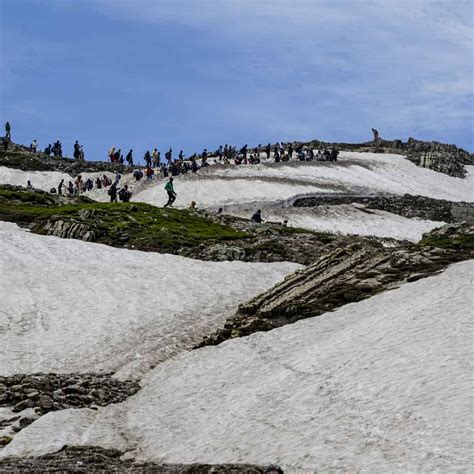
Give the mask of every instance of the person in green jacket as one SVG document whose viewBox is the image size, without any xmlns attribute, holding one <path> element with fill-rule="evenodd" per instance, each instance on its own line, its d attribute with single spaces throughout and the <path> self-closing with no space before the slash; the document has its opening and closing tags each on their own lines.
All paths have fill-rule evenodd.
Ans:
<svg viewBox="0 0 474 474">
<path fill-rule="evenodd" d="M 173 181 L 173 177 L 170 177 L 169 181 L 166 183 L 165 188 L 168 194 L 168 202 L 163 206 L 165 207 L 172 206 L 172 205 L 176 199 L 176 194 L 174 190 Z"/>
</svg>

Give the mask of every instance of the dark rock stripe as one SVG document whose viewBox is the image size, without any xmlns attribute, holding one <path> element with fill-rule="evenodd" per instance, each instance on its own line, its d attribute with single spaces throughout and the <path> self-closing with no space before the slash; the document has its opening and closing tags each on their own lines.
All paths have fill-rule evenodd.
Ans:
<svg viewBox="0 0 474 474">
<path fill-rule="evenodd" d="M 11 457 L 0 460 L 0 473 L 21 473 L 26 474 L 55 472 L 56 473 L 79 473 L 104 472 L 174 474 L 218 474 L 237 473 L 260 474 L 283 474 L 282 470 L 276 466 L 260 466 L 248 464 L 222 464 L 218 465 L 200 464 L 157 464 L 152 462 L 140 463 L 135 463 L 133 459 L 121 460 L 121 456 L 125 453 L 112 449 L 105 449 L 97 447 L 66 447 L 58 452 L 38 457 L 22 458 Z"/>
<path fill-rule="evenodd" d="M 351 245 L 320 257 L 316 262 L 304 269 L 291 274 L 283 282 L 239 307 L 239 311 L 225 322 L 224 327 L 204 339 L 196 348 L 218 344 L 232 338 L 246 336 L 259 331 L 267 331 L 306 318 L 317 316 L 352 302 L 356 302 L 392 288 L 404 282 L 410 282 L 433 274 L 456 262 L 473 258 L 474 244 L 474 227 L 466 223 L 448 225 L 424 235 L 420 244 L 397 249 L 381 247 L 363 247 L 356 245 Z"/>
<path fill-rule="evenodd" d="M 448 223 L 461 222 L 474 222 L 474 203 L 462 202 L 454 202 L 429 198 L 421 196 L 415 196 L 407 194 L 403 196 L 388 195 L 372 196 L 367 196 L 340 194 L 333 194 L 329 195 L 324 195 L 306 196 L 296 199 L 293 203 L 293 207 L 313 207 L 323 205 L 338 205 L 355 203 L 364 204 L 366 208 L 387 211 L 408 218 L 414 218 L 437 221 L 443 221 Z"/>
</svg>

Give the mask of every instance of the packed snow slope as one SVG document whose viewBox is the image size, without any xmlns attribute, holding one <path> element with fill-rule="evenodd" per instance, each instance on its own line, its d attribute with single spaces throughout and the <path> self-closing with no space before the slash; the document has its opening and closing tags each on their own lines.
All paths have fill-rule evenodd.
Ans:
<svg viewBox="0 0 474 474">
<path fill-rule="evenodd" d="M 178 196 L 177 206 L 187 206 L 192 199 L 202 206 L 208 208 L 244 204 L 252 202 L 281 201 L 290 199 L 299 194 L 309 194 L 335 192 L 368 195 L 384 193 L 400 195 L 409 194 L 453 201 L 474 201 L 474 166 L 467 166 L 468 173 L 465 179 L 456 178 L 417 166 L 400 155 L 350 152 L 342 152 L 338 162 L 308 162 L 266 163 L 258 165 L 222 166 L 211 166 L 196 173 L 176 177 L 175 186 Z M 135 200 L 159 205 L 165 200 L 162 186 L 149 186 L 140 193 L 138 187 L 135 193 Z"/>
<path fill-rule="evenodd" d="M 58 450 L 65 444 L 99 446 L 129 450 L 140 459 L 151 459 L 163 462 L 225 462 L 278 463 L 288 472 L 472 472 L 473 385 L 471 373 L 473 329 L 472 317 L 474 264 L 473 260 L 452 265 L 443 273 L 341 308 L 337 311 L 280 328 L 180 355 L 159 365 L 143 380 L 144 388 L 125 402 L 94 410 L 86 409 L 51 412 L 20 432 L 3 451 L 2 455 L 37 455 Z"/>
<path fill-rule="evenodd" d="M 372 236 L 402 240 L 408 240 L 414 242 L 421 240 L 423 234 L 444 225 L 444 222 L 421 219 L 407 218 L 390 212 L 373 209 L 367 209 L 363 204 L 353 203 L 352 204 L 330 205 L 321 205 L 313 207 L 283 207 L 279 205 L 273 205 L 262 206 L 265 219 L 271 222 L 280 222 L 287 220 L 290 226 L 315 230 L 322 232 L 334 233 L 346 235 L 353 234 L 365 236 Z M 255 204 L 235 206 L 227 212 L 238 217 L 247 218 L 255 212 Z"/>
<path fill-rule="evenodd" d="M 0 222 L 0 286 L 3 290 L 0 308 L 0 375 L 40 372 L 117 372 L 120 377 L 138 376 L 152 366 L 182 350 L 189 349 L 236 311 L 237 305 L 271 287 L 300 266 L 292 263 L 281 263 L 205 262 L 172 255 L 118 249 L 103 245 L 31 234 L 11 223 Z"/>
<path fill-rule="evenodd" d="M 400 155 L 346 152 L 342 152 L 339 162 L 312 162 L 264 163 L 259 165 L 221 166 L 211 166 L 194 174 L 176 178 L 175 185 L 178 194 L 177 207 L 187 206 L 193 199 L 201 207 L 213 209 L 224 207 L 224 212 L 241 217 L 250 217 L 258 208 L 262 209 L 264 219 L 271 221 L 288 221 L 288 225 L 326 232 L 395 238 L 402 240 L 419 241 L 423 233 L 445 224 L 437 221 L 404 218 L 393 213 L 381 211 L 367 211 L 360 206 L 352 205 L 294 209 L 290 201 L 299 195 L 327 193 L 370 195 L 383 194 L 405 195 L 410 194 L 454 201 L 474 201 L 474 166 L 467 166 L 468 174 L 463 180 L 417 166 Z M 164 202 L 163 182 L 157 184 L 140 184 L 136 187 L 134 200 L 160 205 Z"/>
</svg>

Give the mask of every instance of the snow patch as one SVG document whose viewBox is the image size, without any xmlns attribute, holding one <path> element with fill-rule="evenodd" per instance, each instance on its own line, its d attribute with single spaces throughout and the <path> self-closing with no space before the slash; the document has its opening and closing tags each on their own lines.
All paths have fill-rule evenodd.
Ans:
<svg viewBox="0 0 474 474">
<path fill-rule="evenodd" d="M 218 328 L 226 318 L 235 312 L 239 304 L 267 289 L 301 266 L 291 263 L 204 262 L 177 256 L 113 248 L 103 245 L 31 234 L 10 223 L 0 222 L 0 286 L 2 290 L 0 309 L 0 374 L 44 372 L 118 372 L 117 376 L 124 378 L 139 375 L 157 363 L 193 346 L 206 334 Z"/>
<path fill-rule="evenodd" d="M 444 225 L 445 222 L 425 220 L 415 218 L 411 219 L 385 211 L 372 209 L 367 209 L 362 205 L 354 203 L 349 205 L 321 205 L 313 207 L 290 207 L 262 206 L 263 212 L 262 216 L 266 221 L 277 222 L 288 221 L 288 226 L 304 228 L 322 232 L 336 233 L 348 235 L 352 234 L 366 236 L 372 236 L 417 242 L 421 239 L 423 234 Z M 255 206 L 245 206 L 227 209 L 227 213 L 239 217 L 247 218 L 254 212 Z"/>
<path fill-rule="evenodd" d="M 134 450 L 131 454 L 142 460 L 189 463 L 196 462 L 221 463 L 225 462 L 278 463 L 288 472 L 468 472 L 473 470 L 470 427 L 473 423 L 473 386 L 471 369 L 473 330 L 472 323 L 474 260 L 452 265 L 444 273 L 412 283 L 323 315 L 267 332 L 229 341 L 217 346 L 181 354 L 161 364 L 146 377 L 143 389 L 123 403 L 102 408 L 93 414 L 91 410 L 69 410 L 49 413 L 19 433 L 0 455 L 37 455 L 54 451 L 64 444 L 90 445 Z"/>
</svg>

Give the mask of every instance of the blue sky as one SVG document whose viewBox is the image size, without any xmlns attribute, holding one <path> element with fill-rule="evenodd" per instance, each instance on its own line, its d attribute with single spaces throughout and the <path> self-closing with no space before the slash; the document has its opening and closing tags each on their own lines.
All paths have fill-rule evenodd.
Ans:
<svg viewBox="0 0 474 474">
<path fill-rule="evenodd" d="M 35 137 L 42 147 L 59 137 L 70 154 L 74 139 L 84 144 L 87 159 L 104 159 L 110 145 L 135 150 L 137 157 L 156 146 L 161 150 L 183 148 L 186 154 L 226 143 L 240 145 L 292 140 L 363 141 L 370 139 L 370 127 L 376 127 L 386 139 L 415 137 L 454 143 L 473 152 L 473 2 L 469 0 L 327 0 L 0 0 L 1 30 L 0 121 L 11 121 L 14 141 L 29 144 Z"/>
</svg>

